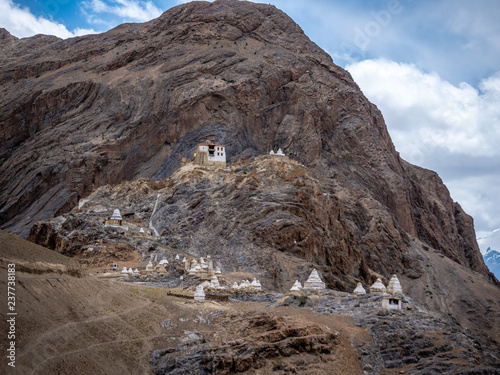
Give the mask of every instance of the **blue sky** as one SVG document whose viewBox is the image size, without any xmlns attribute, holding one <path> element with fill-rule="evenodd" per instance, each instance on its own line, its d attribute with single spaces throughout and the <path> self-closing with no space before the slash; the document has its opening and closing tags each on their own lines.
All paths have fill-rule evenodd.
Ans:
<svg viewBox="0 0 500 375">
<path fill-rule="evenodd" d="M 491 234 L 500 224 L 500 91 L 500 2 L 496 0 L 349 0 L 266 0 L 293 18 L 311 39 L 331 55 L 335 63 L 349 70 L 364 93 L 382 112 L 397 149 L 406 160 L 438 172 L 450 190 L 453 199 L 459 202 L 474 218 L 480 246 L 483 251 L 489 246 L 500 250 L 500 236 Z M 40 33 L 56 35 L 65 38 L 96 32 L 103 32 L 123 22 L 144 22 L 160 15 L 164 10 L 187 1 L 165 0 L 0 0 L 0 25 L 19 37 L 25 37 Z"/>
</svg>

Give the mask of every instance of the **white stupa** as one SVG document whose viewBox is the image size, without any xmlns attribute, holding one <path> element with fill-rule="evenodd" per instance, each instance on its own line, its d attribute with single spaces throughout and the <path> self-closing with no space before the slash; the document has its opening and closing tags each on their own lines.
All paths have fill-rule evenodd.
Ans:
<svg viewBox="0 0 500 375">
<path fill-rule="evenodd" d="M 192 276 L 196 275 L 196 274 L 201 268 L 196 259 L 193 259 L 191 263 L 191 267 L 188 272 L 189 275 Z"/>
<path fill-rule="evenodd" d="M 215 269 L 215 273 L 217 274 L 221 274 L 222 273 L 220 268 L 218 265 Z"/>
<path fill-rule="evenodd" d="M 234 282 L 231 288 L 234 289 L 239 289 L 239 286 L 237 282 Z"/>
<path fill-rule="evenodd" d="M 123 267 L 123 270 L 122 268 L 121 274 L 128 275 L 128 272 L 127 267 Z"/>
<path fill-rule="evenodd" d="M 128 269 L 128 274 L 133 275 L 133 269 L 131 268 Z"/>
<path fill-rule="evenodd" d="M 196 259 L 193 259 L 191 264 L 191 268 L 196 269 L 197 271 L 201 269 L 201 267 Z"/>
<path fill-rule="evenodd" d="M 179 260 L 180 258 L 179 254 L 176 254 L 175 260 Z"/>
<path fill-rule="evenodd" d="M 279 148 L 276 154 L 276 155 L 285 156 L 285 155 L 281 149 L 282 148 Z"/>
<path fill-rule="evenodd" d="M 211 280 L 210 285 L 211 288 L 216 288 L 216 289 L 220 288 L 220 284 L 216 275 L 214 275 Z"/>
<path fill-rule="evenodd" d="M 203 289 L 205 288 L 201 284 L 196 287 L 196 291 L 194 295 L 194 300 L 197 301 L 204 301 L 205 299 L 205 294 Z"/>
<path fill-rule="evenodd" d="M 363 287 L 361 283 L 362 282 L 358 282 L 357 287 L 354 289 L 353 294 L 355 296 L 365 295 L 366 294 L 366 290 Z"/>
<path fill-rule="evenodd" d="M 211 284 L 209 281 L 205 281 L 200 284 L 201 285 L 204 287 L 202 288 L 208 288 L 212 285 Z"/>
<path fill-rule="evenodd" d="M 291 288 L 290 291 L 298 291 L 302 290 L 302 286 L 300 282 L 297 279 Z"/>
<path fill-rule="evenodd" d="M 387 294 L 387 292 L 386 288 L 382 282 L 380 278 L 377 278 L 375 282 L 371 287 L 370 285 L 370 293 Z"/>
<path fill-rule="evenodd" d="M 275 154 L 273 150 L 271 150 L 270 153 L 270 155 L 274 155 Z"/>
<path fill-rule="evenodd" d="M 138 269 L 137 268 L 133 271 L 134 275 L 139 275 L 140 273 Z"/>
<path fill-rule="evenodd" d="M 396 275 L 394 273 L 391 278 L 388 285 L 387 289 L 387 293 L 389 293 L 391 295 L 401 295 L 403 294 L 402 287 Z"/>
<path fill-rule="evenodd" d="M 185 263 L 186 263 L 187 260 L 186 257 L 183 257 L 182 262 Z"/>
<path fill-rule="evenodd" d="M 159 265 L 165 265 L 169 263 L 167 259 L 164 257 L 160 260 Z"/>
<path fill-rule="evenodd" d="M 147 265 L 146 267 L 146 271 L 149 272 L 153 271 L 153 265 L 151 261 L 152 260 L 150 260 Z"/>
<path fill-rule="evenodd" d="M 304 289 L 315 289 L 319 290 L 321 289 L 325 289 L 325 284 L 321 279 L 316 269 L 314 269 L 307 280 L 304 284 Z"/>
<path fill-rule="evenodd" d="M 111 220 L 121 220 L 119 221 L 123 220 L 119 209 L 114 209 L 113 214 L 110 219 Z"/>
<path fill-rule="evenodd" d="M 255 278 L 254 278 L 252 282 L 250 284 L 251 288 L 257 290 L 262 290 L 262 285 L 261 287 L 260 281 Z"/>
<path fill-rule="evenodd" d="M 145 233 L 144 229 L 141 227 L 139 233 Z"/>
<path fill-rule="evenodd" d="M 250 283 L 248 280 L 243 280 L 239 287 L 240 289 L 243 288 L 249 288 L 251 284 Z"/>
</svg>

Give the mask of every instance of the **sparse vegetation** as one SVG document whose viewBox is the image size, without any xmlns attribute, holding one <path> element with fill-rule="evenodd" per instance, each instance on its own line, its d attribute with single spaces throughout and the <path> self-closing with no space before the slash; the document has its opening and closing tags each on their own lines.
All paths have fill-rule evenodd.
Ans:
<svg viewBox="0 0 500 375">
<path fill-rule="evenodd" d="M 301 296 L 297 298 L 297 300 L 299 304 L 299 306 L 303 306 L 306 305 L 307 301 L 307 296 Z"/>
<path fill-rule="evenodd" d="M 276 357 L 276 358 L 272 360 L 272 370 L 274 371 L 278 371 L 283 369 L 284 367 L 283 362 L 283 358 L 281 357 Z"/>
</svg>

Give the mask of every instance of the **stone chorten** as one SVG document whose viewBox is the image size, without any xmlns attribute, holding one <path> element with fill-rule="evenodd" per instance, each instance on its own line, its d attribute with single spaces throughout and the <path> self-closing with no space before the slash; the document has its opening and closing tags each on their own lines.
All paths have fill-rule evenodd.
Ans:
<svg viewBox="0 0 500 375">
<path fill-rule="evenodd" d="M 252 288 L 256 290 L 262 290 L 262 288 L 261 284 L 259 280 L 256 280 L 256 278 L 254 278 L 250 285 L 251 285 Z"/>
<path fill-rule="evenodd" d="M 119 220 L 119 221 L 123 220 L 119 209 L 114 209 L 113 213 L 110 219 L 111 220 Z"/>
<path fill-rule="evenodd" d="M 128 227 L 126 222 L 122 217 L 120 213 L 119 209 L 114 209 L 112 216 L 105 221 L 105 227 L 118 227 L 128 231 Z"/>
<path fill-rule="evenodd" d="M 243 280 L 239 287 L 242 288 L 249 288 L 251 285 L 251 283 L 247 280 Z"/>
<path fill-rule="evenodd" d="M 391 295 L 395 296 L 397 295 L 401 295 L 403 294 L 402 287 L 399 281 L 399 280 L 395 274 L 393 274 L 390 280 L 387 288 L 387 292 Z"/>
<path fill-rule="evenodd" d="M 201 284 L 196 287 L 196 291 L 194 295 L 194 300 L 197 301 L 204 301 L 205 299 L 205 294 L 203 289 L 205 288 Z"/>
<path fill-rule="evenodd" d="M 316 269 L 314 269 L 307 280 L 304 284 L 304 289 L 314 289 L 318 290 L 325 289 L 325 284 L 321 279 Z"/>
<path fill-rule="evenodd" d="M 365 295 L 366 294 L 366 290 L 363 287 L 361 283 L 362 282 L 358 282 L 357 287 L 354 289 L 353 294 L 355 296 Z"/>
<path fill-rule="evenodd" d="M 216 275 L 213 275 L 213 276 L 210 283 L 210 287 L 213 288 L 217 289 L 220 288 L 220 284 Z"/>
<path fill-rule="evenodd" d="M 298 291 L 302 290 L 302 286 L 300 282 L 297 279 L 291 288 L 290 291 Z"/>
<path fill-rule="evenodd" d="M 380 278 L 377 278 L 375 282 L 371 287 L 370 285 L 370 293 L 387 294 L 387 290 Z"/>
</svg>

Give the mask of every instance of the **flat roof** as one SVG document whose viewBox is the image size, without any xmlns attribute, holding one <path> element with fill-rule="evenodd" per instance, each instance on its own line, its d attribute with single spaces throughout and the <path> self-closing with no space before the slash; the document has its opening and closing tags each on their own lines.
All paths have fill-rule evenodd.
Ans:
<svg viewBox="0 0 500 375">
<path fill-rule="evenodd" d="M 214 146 L 225 147 L 225 145 L 223 145 L 212 143 L 204 143 L 197 145 L 200 146 Z"/>
</svg>

